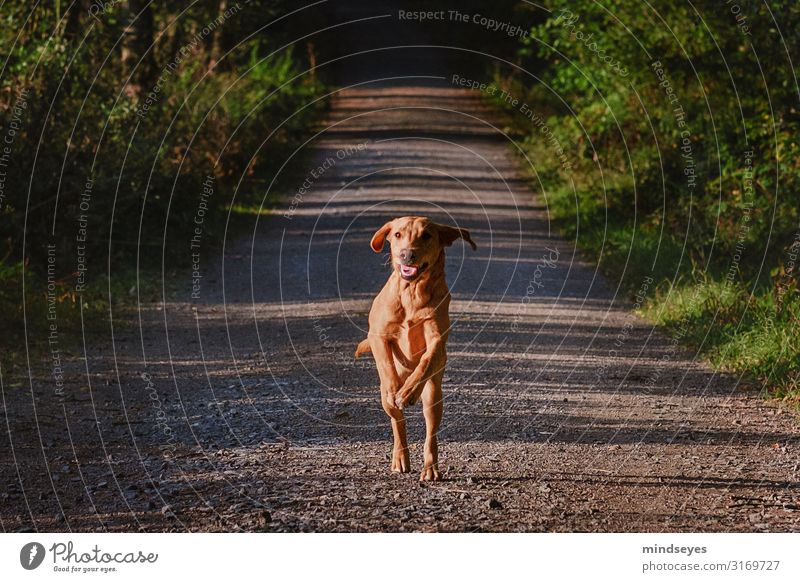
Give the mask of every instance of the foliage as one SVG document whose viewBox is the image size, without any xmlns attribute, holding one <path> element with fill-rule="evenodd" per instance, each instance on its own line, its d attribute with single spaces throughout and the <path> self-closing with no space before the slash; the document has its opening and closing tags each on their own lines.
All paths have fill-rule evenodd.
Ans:
<svg viewBox="0 0 800 582">
<path fill-rule="evenodd" d="M 13 163 L 6 181 L 6 203 L 3 208 L 3 238 L 9 246 L 7 261 L 30 260 L 30 268 L 40 271 L 45 242 L 57 244 L 60 255 L 75 256 L 76 222 L 84 213 L 89 219 L 87 244 L 100 254 L 113 237 L 112 257 L 129 257 L 138 240 L 159 246 L 161 235 L 181 236 L 180 225 L 190 225 L 206 175 L 214 176 L 221 189 L 234 186 L 240 178 L 275 170 L 272 152 L 299 136 L 314 108 L 294 117 L 265 144 L 264 139 L 301 105 L 319 93 L 321 87 L 315 76 L 302 74 L 309 66 L 302 51 L 286 45 L 284 37 L 258 35 L 240 43 L 240 35 L 251 31 L 255 20 L 266 22 L 280 14 L 282 3 L 227 4 L 223 2 L 200 2 L 185 10 L 177 4 L 151 8 L 151 26 L 146 50 L 130 65 L 136 44 L 126 40 L 131 34 L 129 3 L 107 3 L 109 10 L 93 16 L 80 1 L 71 5 L 68 13 L 59 15 L 54 8 L 37 8 L 30 13 L 25 2 L 5 3 L 0 46 L 9 47 L 0 84 L 2 126 L 8 128 L 14 103 L 22 88 L 27 90 L 26 108 L 12 149 Z M 89 193 L 88 211 L 80 208 L 81 194 Z M 223 205 L 223 196 L 215 197 L 214 208 Z M 164 233 L 164 225 L 178 229 Z"/>
<path fill-rule="evenodd" d="M 797 244 L 800 239 L 800 159 L 798 155 L 798 86 L 791 58 L 797 59 L 800 46 L 800 8 L 790 1 L 638 4 L 616 0 L 556 1 L 547 5 L 552 12 L 520 42 L 516 68 L 498 70 L 496 83 L 533 106 L 570 160 L 568 169 L 538 127 L 517 113 L 526 151 L 544 185 L 544 195 L 552 216 L 633 293 L 647 276 L 662 282 L 645 312 L 667 327 L 686 316 L 681 299 L 700 285 L 706 295 L 690 318 L 693 339 L 722 367 L 749 372 L 788 392 L 797 387 L 798 351 L 796 324 L 798 316 Z"/>
<path fill-rule="evenodd" d="M 6 156 L 0 163 L 0 308 L 4 326 L 22 332 L 22 306 L 41 307 L 39 292 L 50 280 L 57 287 L 60 317 L 72 318 L 81 293 L 87 305 L 101 305 L 105 277 L 127 277 L 133 271 L 185 262 L 198 215 L 203 214 L 204 252 L 213 253 L 232 204 L 259 205 L 285 154 L 302 141 L 319 108 L 312 104 L 324 87 L 313 70 L 314 48 L 294 41 L 319 25 L 315 10 L 289 14 L 298 7 L 285 0 L 238 2 L 207 0 L 191 3 L 109 2 L 29 3 L 16 0 L 3 3 L 0 31 L 0 153 Z M 47 248 L 55 248 L 51 264 Z M 280 17 L 280 27 L 269 24 Z"/>
</svg>

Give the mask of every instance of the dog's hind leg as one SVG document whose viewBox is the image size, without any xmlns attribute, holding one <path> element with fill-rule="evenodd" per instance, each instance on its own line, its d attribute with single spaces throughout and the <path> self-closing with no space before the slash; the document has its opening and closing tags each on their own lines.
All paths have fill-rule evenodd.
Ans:
<svg viewBox="0 0 800 582">
<path fill-rule="evenodd" d="M 443 413 L 442 387 L 443 371 L 436 374 L 426 382 L 422 395 L 423 413 L 426 423 L 426 438 L 424 446 L 424 466 L 420 477 L 420 481 L 441 480 L 438 464 L 438 431 L 440 427 Z"/>
</svg>

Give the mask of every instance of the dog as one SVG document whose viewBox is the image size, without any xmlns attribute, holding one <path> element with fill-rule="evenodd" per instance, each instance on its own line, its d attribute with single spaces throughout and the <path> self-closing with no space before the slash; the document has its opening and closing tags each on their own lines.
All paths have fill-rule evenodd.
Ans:
<svg viewBox="0 0 800 582">
<path fill-rule="evenodd" d="M 467 230 L 434 223 L 426 217 L 406 216 L 388 222 L 375 232 L 370 243 L 373 252 L 382 253 L 387 238 L 390 244 L 392 272 L 388 280 L 373 302 L 369 315 L 369 336 L 358 345 L 355 356 L 368 352 L 373 354 L 380 380 L 382 406 L 391 420 L 394 442 L 391 467 L 392 471 L 404 473 L 411 471 L 403 410 L 421 399 L 426 426 L 423 468 L 420 481 L 440 481 L 437 434 L 443 414 L 442 383 L 446 361 L 446 344 L 450 327 L 449 313 L 450 293 L 445 277 L 445 249 L 460 237 L 475 250 L 478 249 Z"/>
</svg>

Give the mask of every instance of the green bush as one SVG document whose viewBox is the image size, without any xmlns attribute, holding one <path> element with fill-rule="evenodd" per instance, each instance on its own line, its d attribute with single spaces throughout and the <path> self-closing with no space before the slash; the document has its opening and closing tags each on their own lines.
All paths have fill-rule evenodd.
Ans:
<svg viewBox="0 0 800 582">
<path fill-rule="evenodd" d="M 126 286 L 140 268 L 143 278 L 180 258 L 184 261 L 206 183 L 213 183 L 213 194 L 205 199 L 204 251 L 213 252 L 232 204 L 256 204 L 266 195 L 264 183 L 271 180 L 287 154 L 305 138 L 320 107 L 304 107 L 321 94 L 323 86 L 314 73 L 305 74 L 315 59 L 312 46 L 294 46 L 290 40 L 317 26 L 317 10 L 286 18 L 280 27 L 264 28 L 270 21 L 297 8 L 287 1 L 215 2 L 107 3 L 104 12 L 92 15 L 86 0 L 36 6 L 17 0 L 4 3 L 0 20 L 0 141 L 12 131 L 15 136 L 2 166 L 2 203 L 0 207 L 0 309 L 4 328 L 22 331 L 22 305 L 31 313 L 42 307 L 42 287 L 47 284 L 48 246 L 55 248 L 54 273 L 60 320 L 75 316 L 78 305 L 103 307 L 108 280 Z M 35 330 L 45 319 L 33 316 L 28 320 Z M 115 288 L 113 295 L 121 300 L 129 295 Z M 81 279 L 81 263 L 90 266 Z"/>
<path fill-rule="evenodd" d="M 767 4 L 751 0 L 725 4 L 666 3 L 653 7 L 618 0 L 582 1 L 557 0 L 547 6 L 552 11 L 520 42 L 517 63 L 542 79 L 538 82 L 517 68 L 498 69 L 494 83 L 535 107 L 563 148 L 570 164 L 566 168 L 553 143 L 526 119 L 513 111 L 527 156 L 534 160 L 551 215 L 633 295 L 645 276 L 660 282 L 657 295 L 651 298 L 644 313 L 674 331 L 679 322 L 686 340 L 702 348 L 716 365 L 762 379 L 780 395 L 797 394 L 798 344 L 798 280 L 794 246 L 800 239 L 800 178 L 798 92 L 790 56 L 800 49 L 800 8 L 793 2 L 781 0 Z"/>
</svg>

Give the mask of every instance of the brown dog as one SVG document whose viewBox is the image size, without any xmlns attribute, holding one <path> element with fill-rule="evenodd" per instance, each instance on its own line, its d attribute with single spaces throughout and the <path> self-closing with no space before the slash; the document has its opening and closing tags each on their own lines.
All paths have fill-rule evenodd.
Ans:
<svg viewBox="0 0 800 582">
<path fill-rule="evenodd" d="M 446 343 L 450 326 L 449 315 L 450 293 L 445 278 L 445 248 L 461 237 L 476 250 L 476 246 L 467 230 L 437 224 L 424 217 L 407 216 L 387 222 L 372 236 L 371 247 L 377 253 L 382 252 L 387 237 L 391 248 L 392 274 L 374 301 L 370 312 L 368 337 L 357 346 L 355 356 L 372 351 L 380 378 L 382 406 L 391 419 L 394 440 L 392 471 L 409 472 L 410 466 L 403 409 L 421 398 L 426 425 L 426 437 L 421 480 L 439 480 L 437 435 L 443 412 L 442 381 L 446 360 Z"/>
</svg>

